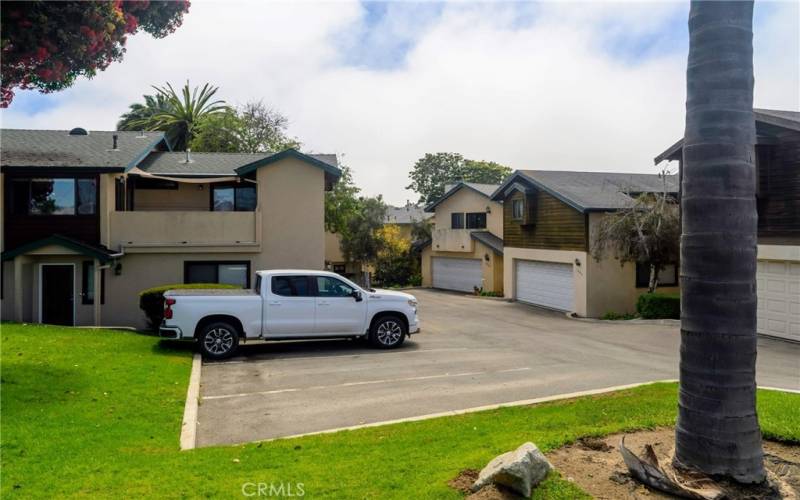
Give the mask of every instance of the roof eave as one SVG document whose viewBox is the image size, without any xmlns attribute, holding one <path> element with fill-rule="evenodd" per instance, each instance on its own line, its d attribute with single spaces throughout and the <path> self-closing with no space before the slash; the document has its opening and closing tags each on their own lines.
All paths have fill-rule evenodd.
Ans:
<svg viewBox="0 0 800 500">
<path fill-rule="evenodd" d="M 572 200 L 555 190 L 520 171 L 516 171 L 492 194 L 491 199 L 494 201 L 502 201 L 506 196 L 505 191 L 509 186 L 520 179 L 531 184 L 535 187 L 546 192 L 566 204 L 582 213 L 587 213 L 587 208 Z"/>
<path fill-rule="evenodd" d="M 166 135 L 162 132 L 157 135 L 157 137 L 155 140 L 150 142 L 146 148 L 130 162 L 128 164 L 124 169 L 125 173 L 136 167 L 154 150 L 154 148 L 162 142 L 165 144 L 169 151 L 172 151 L 172 147 L 166 139 Z"/>
<path fill-rule="evenodd" d="M 341 177 L 341 169 L 291 148 L 280 152 L 242 166 L 235 169 L 236 174 L 240 176 L 246 175 L 255 171 L 259 168 L 289 157 L 295 158 L 308 163 L 321 169 L 332 176 L 337 180 Z"/>
</svg>

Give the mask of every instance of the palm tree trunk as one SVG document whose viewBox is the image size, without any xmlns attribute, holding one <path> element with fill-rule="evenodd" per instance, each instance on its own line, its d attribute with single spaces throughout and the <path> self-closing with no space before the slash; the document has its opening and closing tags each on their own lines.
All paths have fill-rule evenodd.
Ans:
<svg viewBox="0 0 800 500">
<path fill-rule="evenodd" d="M 679 407 L 676 434 L 675 464 L 715 475 L 723 475 L 745 483 L 761 482 L 765 478 L 761 437 L 756 410 L 756 288 L 755 283 L 757 236 L 754 153 L 755 129 L 753 110 L 752 1 L 732 1 L 718 2 L 692 0 L 689 20 L 690 43 L 687 74 L 686 125 L 683 154 L 681 266 L 681 330 Z"/>
</svg>

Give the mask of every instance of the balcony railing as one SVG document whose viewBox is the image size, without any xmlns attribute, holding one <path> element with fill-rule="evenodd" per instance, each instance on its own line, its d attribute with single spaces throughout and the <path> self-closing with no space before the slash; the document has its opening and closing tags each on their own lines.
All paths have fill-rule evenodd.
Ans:
<svg viewBox="0 0 800 500">
<path fill-rule="evenodd" d="M 471 253 L 473 250 L 473 241 L 470 234 L 473 230 L 465 229 L 457 229 L 441 228 L 435 229 L 432 233 L 432 250 L 437 251 L 460 252 L 466 252 Z"/>
<path fill-rule="evenodd" d="M 112 248 L 203 246 L 254 245 L 259 244 L 258 219 L 258 212 L 168 211 L 110 212 L 110 241 Z"/>
</svg>

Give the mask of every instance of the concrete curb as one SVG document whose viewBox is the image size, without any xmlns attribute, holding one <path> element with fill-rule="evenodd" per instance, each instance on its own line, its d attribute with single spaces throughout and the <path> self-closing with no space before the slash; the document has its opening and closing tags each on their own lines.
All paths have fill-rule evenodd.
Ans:
<svg viewBox="0 0 800 500">
<path fill-rule="evenodd" d="M 200 353 L 195 353 L 193 357 L 191 373 L 188 386 L 183 418 L 180 437 L 180 451 L 194 449 L 196 445 L 197 422 L 199 399 L 202 359 Z"/>
<path fill-rule="evenodd" d="M 419 421 L 442 417 L 454 416 L 508 407 L 527 406 L 535 404 L 601 394 L 659 383 L 668 383 L 677 382 L 677 379 L 664 379 L 609 387 L 523 400 L 448 411 L 398 419 L 337 428 L 279 437 L 252 442 L 268 442 L 285 439 L 292 439 L 306 436 L 326 434 L 401 423 Z"/>
<path fill-rule="evenodd" d="M 650 325 L 673 326 L 680 327 L 680 320 L 672 319 L 655 319 L 651 320 L 638 318 L 626 320 L 621 319 L 619 320 L 605 320 L 597 318 L 587 318 L 576 316 L 574 312 L 569 312 L 564 315 L 569 319 L 581 322 L 603 324 L 618 324 L 641 325 Z"/>
</svg>

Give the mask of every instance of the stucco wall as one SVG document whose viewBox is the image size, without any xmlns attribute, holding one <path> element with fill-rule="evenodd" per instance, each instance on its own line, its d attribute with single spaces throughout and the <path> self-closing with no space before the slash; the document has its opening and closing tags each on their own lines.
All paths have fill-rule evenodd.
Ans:
<svg viewBox="0 0 800 500">
<path fill-rule="evenodd" d="M 491 213 L 487 214 L 487 230 L 493 234 L 501 238 L 503 237 L 503 208 L 501 204 L 493 201 L 469 188 L 462 187 L 458 192 L 451 196 L 436 207 L 435 214 L 438 229 L 451 227 L 451 218 L 450 214 L 456 212 L 464 213 L 475 212 L 485 212 L 487 207 L 490 207 Z"/>
<path fill-rule="evenodd" d="M 208 211 L 210 207 L 210 188 L 208 184 L 179 183 L 177 190 L 153 189 L 135 189 L 134 196 L 134 210 L 138 211 L 159 210 L 187 210 Z"/>
<path fill-rule="evenodd" d="M 324 204 L 324 173 L 321 169 L 293 158 L 288 158 L 258 169 L 257 173 L 259 208 L 262 214 L 262 246 L 261 253 L 256 260 L 256 269 L 293 268 L 323 269 L 325 257 Z"/>
<path fill-rule="evenodd" d="M 614 257 L 613 252 L 604 252 L 603 258 L 599 261 L 589 256 L 588 261 L 588 273 L 589 277 L 587 294 L 588 298 L 587 313 L 588 317 L 599 317 L 608 312 L 623 313 L 636 313 L 635 304 L 640 295 L 647 292 L 647 288 L 636 288 L 636 267 L 634 263 L 626 263 L 622 266 L 619 260 Z M 591 213 L 589 219 L 589 242 L 593 241 L 598 228 L 599 223 L 605 215 L 601 213 Z M 679 286 L 660 286 L 657 291 L 666 293 L 679 292 Z"/>
</svg>

